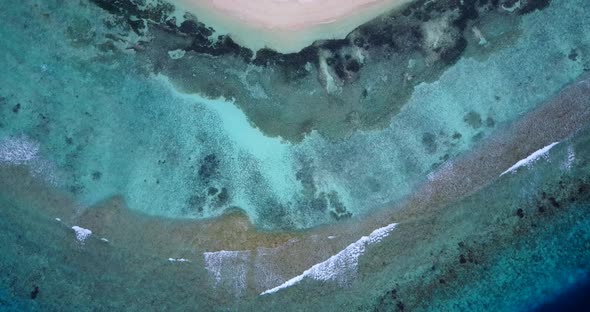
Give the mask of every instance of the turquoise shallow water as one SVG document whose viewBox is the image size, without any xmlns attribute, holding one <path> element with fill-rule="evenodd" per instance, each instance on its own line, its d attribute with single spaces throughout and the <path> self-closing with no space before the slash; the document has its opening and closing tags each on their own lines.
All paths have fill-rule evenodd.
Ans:
<svg viewBox="0 0 590 312">
<path fill-rule="evenodd" d="M 409 102 L 386 129 L 357 133 L 340 142 L 331 142 L 314 133 L 298 144 L 281 142 L 280 138 L 268 138 L 248 124 L 247 117 L 230 104 L 177 95 L 162 76 L 153 76 L 134 57 L 133 52 L 123 53 L 104 48 L 105 43 L 118 29 L 107 29 L 104 23 L 109 17 L 96 7 L 74 3 L 61 6 L 59 14 L 51 14 L 57 5 L 50 1 L 37 4 L 29 1 L 19 6 L 4 4 L 2 37 L 11 43 L 2 53 L 7 69 L 2 72 L 3 104 L 1 133 L 4 138 L 16 138 L 39 146 L 38 156 L 47 177 L 80 199 L 81 206 L 89 206 L 116 194 L 123 194 L 132 208 L 152 214 L 173 217 L 205 218 L 219 215 L 232 206 L 243 208 L 257 225 L 267 228 L 304 228 L 367 212 L 403 198 L 434 168 L 450 158 L 465 152 L 500 126 L 521 116 L 574 79 L 588 67 L 587 48 L 590 38 L 578 29 L 589 28 L 585 2 L 555 2 L 550 9 L 523 17 L 517 28 L 521 32 L 514 42 L 481 59 L 467 56 L 442 75 L 438 82 L 419 84 Z M 548 20 L 556 21 L 549 27 L 538 27 Z M 575 61 L 567 56 L 577 53 Z M 33 42 L 38 48 L 28 49 Z"/>
<path fill-rule="evenodd" d="M 552 1 L 548 7 L 517 18 L 478 20 L 474 25 L 491 41 L 486 46 L 470 45 L 460 59 L 431 81 L 417 84 L 409 100 L 384 128 L 356 131 L 337 141 L 312 130 L 300 143 L 267 136 L 232 99 L 209 99 L 175 90 L 175 80 L 157 72 L 131 44 L 142 40 L 105 11 L 88 1 L 24 1 L 18 3 L 0 2 L 0 65 L 0 204 L 1 208 L 0 311 L 130 310 L 332 310 L 389 311 L 393 310 L 474 311 L 531 310 L 588 275 L 589 228 L 587 187 L 589 146 L 587 130 L 559 133 L 560 143 L 532 166 L 499 178 L 486 175 L 484 183 L 475 169 L 465 173 L 462 180 L 478 185 L 449 201 L 404 214 L 403 203 L 422 195 L 423 186 L 443 176 L 446 170 L 491 142 L 501 140 L 504 133 L 590 70 L 590 29 L 590 5 L 583 0 Z M 202 225 L 202 232 L 182 232 L 175 225 L 214 219 L 234 210 L 242 211 L 258 231 L 271 235 L 293 231 L 293 241 L 308 242 L 297 235 L 309 234 L 312 247 L 320 233 L 303 231 L 333 224 L 335 243 L 315 250 L 304 262 L 297 258 L 272 260 L 273 271 L 260 282 L 257 273 L 244 273 L 244 279 L 228 277 L 246 266 L 237 258 L 221 261 L 219 273 L 212 280 L 203 252 L 277 247 L 269 239 L 245 238 L 242 246 Z M 367 232 L 360 224 L 376 212 L 402 210 L 388 220 L 401 223 L 390 236 L 359 259 L 357 276 L 342 284 L 309 280 L 271 296 L 257 296 L 261 291 L 279 285 L 352 243 Z M 510 159 L 516 161 L 547 145 L 555 131 L 538 123 L 515 151 L 498 150 L 497 172 Z M 108 232 L 111 217 L 158 225 L 127 232 Z M 70 226 L 85 223 L 96 232 L 84 246 L 77 242 Z M 394 77 L 388 69 L 367 63 L 368 76 L 385 82 Z M 218 57 L 209 61 L 231 73 L 233 59 Z M 170 256 L 190 258 L 191 265 L 170 266 Z M 130 215 L 109 210 L 121 199 Z M 586 129 L 583 117 L 579 124 L 562 128 Z M 565 104 L 561 115 L 575 115 Z M 98 235 L 116 240 L 105 244 Z M 587 101 L 588 93 L 581 93 L 579 101 Z M 103 208 L 94 219 L 88 215 Z M 453 183 L 446 193 L 454 195 Z M 472 27 L 465 36 L 475 36 Z M 237 230 L 227 225 L 225 233 Z"/>
<path fill-rule="evenodd" d="M 572 139 L 560 143 L 530 168 L 523 168 L 459 202 L 424 215 L 425 222 L 408 221 L 383 242 L 367 250 L 359 264 L 360 277 L 343 288 L 337 284 L 315 282 L 311 280 L 269 296 L 244 297 L 240 300 L 217 296 L 211 290 L 214 284 L 207 276 L 198 259 L 189 257 L 194 262 L 187 265 L 170 264 L 163 256 L 156 256 L 157 249 L 140 243 L 130 244 L 109 236 L 113 244 L 106 244 L 95 237 L 80 246 L 70 229 L 47 215 L 47 202 L 60 202 L 52 199 L 39 201 L 15 198 L 21 183 L 15 180 L 12 186 L 3 183 L 2 208 L 2 242 L 6 249 L 2 259 L 2 283 L 8 289 L 1 299 L 2 308 L 18 310 L 189 310 L 275 310 L 280 307 L 285 310 L 316 309 L 328 311 L 344 310 L 389 311 L 402 304 L 412 310 L 454 311 L 467 309 L 477 311 L 524 311 L 537 307 L 588 276 L 588 253 L 590 241 L 590 228 L 588 216 L 590 206 L 588 150 L 590 139 L 587 130 Z M 38 298 L 31 299 L 36 286 L 39 290 Z M 572 162 L 569 155 L 573 148 L 576 157 Z M 134 234 L 130 241 L 139 239 Z"/>
</svg>

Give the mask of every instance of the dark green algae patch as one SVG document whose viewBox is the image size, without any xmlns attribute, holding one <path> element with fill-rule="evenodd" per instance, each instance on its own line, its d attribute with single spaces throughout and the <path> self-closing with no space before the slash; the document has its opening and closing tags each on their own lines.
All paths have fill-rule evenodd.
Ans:
<svg viewBox="0 0 590 312">
<path fill-rule="evenodd" d="M 550 1 L 478 0 L 416 1 L 401 10 L 393 11 L 360 26 L 343 39 L 318 41 L 296 53 L 283 54 L 270 49 L 255 51 L 239 46 L 229 35 L 217 35 L 214 29 L 200 22 L 198 18 L 187 13 L 183 22 L 171 16 L 175 9 L 171 4 L 162 1 L 153 6 L 142 6 L 144 1 L 124 0 L 91 0 L 113 15 L 116 24 L 141 37 L 140 43 L 129 45 L 145 63 L 147 72 L 167 75 L 179 89 L 187 93 L 198 93 L 206 97 L 232 99 L 246 114 L 251 122 L 269 136 L 280 136 L 287 140 L 297 142 L 313 130 L 332 140 L 344 138 L 356 130 L 365 130 L 386 127 L 411 96 L 414 87 L 421 83 L 434 81 L 463 55 L 483 57 L 513 40 L 518 34 L 520 16 L 546 7 Z M 492 49 L 478 37 L 479 30 L 487 24 L 504 24 L 505 30 L 492 34 L 485 34 L 485 41 L 493 43 Z M 122 40 L 119 32 L 115 40 Z"/>
</svg>

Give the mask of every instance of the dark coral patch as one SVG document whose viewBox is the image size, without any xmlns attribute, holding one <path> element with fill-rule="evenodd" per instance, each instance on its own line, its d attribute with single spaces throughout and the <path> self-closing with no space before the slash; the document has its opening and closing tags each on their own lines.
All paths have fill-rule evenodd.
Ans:
<svg viewBox="0 0 590 312">
<path fill-rule="evenodd" d="M 209 154 L 204 158 L 199 169 L 198 173 L 201 178 L 207 179 L 217 174 L 219 167 L 220 162 L 217 158 L 215 154 Z"/>
<path fill-rule="evenodd" d="M 436 141 L 436 137 L 434 134 L 430 133 L 424 133 L 422 137 L 422 143 L 427 152 L 427 153 L 432 154 L 436 152 L 438 148 L 438 145 Z"/>
<path fill-rule="evenodd" d="M 481 127 L 482 125 L 482 120 L 481 116 L 477 112 L 471 111 L 465 115 L 464 120 L 468 125 L 475 129 L 477 129 Z"/>
<path fill-rule="evenodd" d="M 526 0 L 524 6 L 517 12 L 521 15 L 524 15 L 533 12 L 537 10 L 542 10 L 546 8 L 550 5 L 551 1 L 552 0 Z"/>
<path fill-rule="evenodd" d="M 38 297 L 40 290 L 38 286 L 34 286 L 34 287 L 30 294 L 30 298 L 33 300 L 34 300 Z"/>
</svg>

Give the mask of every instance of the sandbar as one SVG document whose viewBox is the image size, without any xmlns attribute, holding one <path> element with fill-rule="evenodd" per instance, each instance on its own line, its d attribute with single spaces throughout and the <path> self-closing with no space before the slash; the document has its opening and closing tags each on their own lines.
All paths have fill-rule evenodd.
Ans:
<svg viewBox="0 0 590 312">
<path fill-rule="evenodd" d="M 256 51 L 265 47 L 270 48 L 282 53 L 297 52 L 317 40 L 328 39 L 342 39 L 353 30 L 359 26 L 383 14 L 412 2 L 414 0 L 255 0 L 167 0 L 180 8 L 191 13 L 208 26 L 213 27 L 218 33 L 230 34 L 232 39 L 241 45 Z"/>
</svg>

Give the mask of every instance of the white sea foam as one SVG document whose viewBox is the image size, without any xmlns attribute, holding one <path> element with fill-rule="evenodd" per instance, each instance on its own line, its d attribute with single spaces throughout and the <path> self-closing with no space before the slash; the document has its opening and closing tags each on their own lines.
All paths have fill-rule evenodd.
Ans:
<svg viewBox="0 0 590 312">
<path fill-rule="evenodd" d="M 73 226 L 72 228 L 75 232 L 77 240 L 81 242 L 82 244 L 92 233 L 92 231 L 88 229 L 83 228 L 78 226 Z"/>
<path fill-rule="evenodd" d="M 522 159 L 502 173 L 499 175 L 502 176 L 507 173 L 515 172 L 518 168 L 525 166 L 529 166 L 537 160 L 542 157 L 546 156 L 549 150 L 559 143 L 560 142 L 555 142 L 536 151 L 524 159 Z"/>
<path fill-rule="evenodd" d="M 183 258 L 168 258 L 168 261 L 173 262 L 190 262 L 190 260 Z"/>
<path fill-rule="evenodd" d="M 239 295 L 246 286 L 246 278 L 250 261 L 251 251 L 247 250 L 245 251 L 229 251 L 207 252 L 203 253 L 206 269 L 209 273 L 211 278 L 215 280 L 215 287 L 223 285 L 227 287 L 237 295 Z"/>
<path fill-rule="evenodd" d="M 42 178 L 53 185 L 57 184 L 57 179 L 54 175 L 54 167 L 51 162 L 40 157 L 40 144 L 32 140 L 25 136 L 21 136 L 17 137 L 6 137 L 0 140 L 0 165 L 4 164 L 17 166 L 22 165 L 27 165 L 32 176 Z"/>
<path fill-rule="evenodd" d="M 274 288 L 262 292 L 261 295 L 271 294 L 280 290 L 294 285 L 301 282 L 305 277 L 320 281 L 330 281 L 345 282 L 351 273 L 356 273 L 357 271 L 359 257 L 365 252 L 366 246 L 380 242 L 383 238 L 387 237 L 392 230 L 396 227 L 397 223 L 395 223 L 375 230 L 370 235 L 361 237 L 360 239 L 348 246 L 337 254 L 324 261 L 313 266 L 299 275 Z"/>
<path fill-rule="evenodd" d="M 286 277 L 282 275 L 280 269 L 282 263 L 277 256 L 278 251 L 283 248 L 280 245 L 279 247 L 273 248 L 260 247 L 256 249 L 256 253 L 254 261 L 254 266 L 256 269 L 254 273 L 254 280 L 257 287 L 267 288 L 286 280 Z"/>
<path fill-rule="evenodd" d="M 39 149 L 39 144 L 30 140 L 25 137 L 8 137 L 0 140 L 0 163 L 7 163 L 13 165 L 21 165 L 26 164 L 38 157 Z"/>
<path fill-rule="evenodd" d="M 563 166 L 565 170 L 570 170 L 576 158 L 575 151 L 573 145 L 569 145 L 567 149 L 567 158 L 564 163 Z"/>
</svg>

